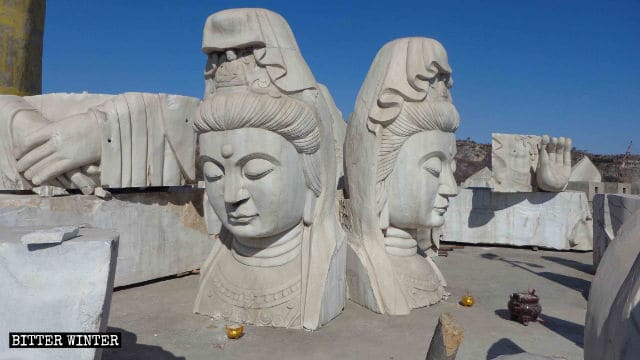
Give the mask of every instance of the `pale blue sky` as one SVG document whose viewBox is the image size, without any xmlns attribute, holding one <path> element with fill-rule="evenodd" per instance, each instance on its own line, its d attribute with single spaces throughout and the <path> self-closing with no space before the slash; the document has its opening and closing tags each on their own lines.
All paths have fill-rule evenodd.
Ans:
<svg viewBox="0 0 640 360">
<path fill-rule="evenodd" d="M 48 92 L 75 92 L 118 93 L 128 91 L 163 92 L 201 97 L 204 85 L 202 79 L 205 57 L 200 51 L 202 28 L 206 17 L 213 12 L 232 7 L 264 7 L 282 14 L 292 27 L 302 52 L 317 79 L 327 85 L 346 119 L 352 110 L 356 95 L 376 52 L 389 40 L 407 36 L 427 36 L 438 40 L 447 48 L 455 82 L 452 92 L 463 122 L 457 136 L 488 143 L 492 132 L 572 136 L 576 147 L 598 153 L 623 153 L 630 140 L 637 140 L 633 153 L 640 153 L 640 1 L 383 1 L 290 1 L 116 0 L 104 1 L 48 0 L 43 61 L 43 91 Z"/>
</svg>

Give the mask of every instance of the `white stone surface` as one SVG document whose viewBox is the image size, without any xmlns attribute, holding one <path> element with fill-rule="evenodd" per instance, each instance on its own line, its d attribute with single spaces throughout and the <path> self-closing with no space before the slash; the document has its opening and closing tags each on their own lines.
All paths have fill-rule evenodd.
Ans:
<svg viewBox="0 0 640 360">
<path fill-rule="evenodd" d="M 199 268 L 213 245 L 213 240 L 208 237 L 202 206 L 202 190 L 189 190 L 181 192 L 153 192 L 122 194 L 117 194 L 109 201 L 94 196 L 76 195 L 62 197 L 42 198 L 36 195 L 12 195 L 0 194 L 0 226 L 28 226 L 35 223 L 46 226 L 60 226 L 74 224 L 88 224 L 93 227 L 117 230 L 120 234 L 120 247 L 115 282 L 115 286 L 122 286 L 159 278 Z M 212 231 L 218 233 L 220 227 L 219 222 L 213 219 Z"/>
<path fill-rule="evenodd" d="M 78 236 L 79 228 L 78 226 L 64 226 L 58 227 L 35 230 L 24 235 L 20 239 L 22 243 L 26 245 L 33 244 L 45 244 L 60 243 L 64 241 Z"/>
<path fill-rule="evenodd" d="M 593 256 L 594 266 L 597 268 L 611 241 L 616 238 L 621 227 L 638 210 L 640 210 L 640 196 L 636 195 L 610 194 L 596 194 L 593 200 L 593 231 L 594 235 Z"/>
<path fill-rule="evenodd" d="M 544 193 L 495 193 L 485 189 L 461 189 L 459 195 L 453 199 L 445 216 L 446 220 L 442 231 L 445 241 L 475 244 L 497 244 L 517 246 L 534 246 L 562 250 L 577 250 L 586 251 L 592 249 L 592 221 L 586 195 L 580 192 Z"/>
<path fill-rule="evenodd" d="M 386 44 L 377 54 L 358 95 L 355 108 L 348 125 L 344 151 L 348 201 L 346 208 L 349 250 L 347 256 L 347 279 L 350 299 L 376 312 L 395 315 L 408 314 L 411 309 L 430 305 L 439 302 L 444 294 L 444 284 L 434 263 L 418 253 L 417 229 L 434 228 L 442 225 L 449 198 L 456 195 L 457 187 L 453 177 L 452 164 L 456 151 L 455 132 L 459 124 L 459 117 L 448 90 L 452 86 L 451 71 L 444 46 L 432 39 L 415 37 L 398 39 Z"/>
<path fill-rule="evenodd" d="M 597 360 L 606 359 L 629 360 L 640 358 L 640 211 L 635 211 L 632 215 L 627 216 L 619 230 L 615 240 L 610 244 L 599 265 L 590 289 L 585 328 L 585 360 Z"/>
<path fill-rule="evenodd" d="M 596 166 L 592 162 L 589 157 L 585 156 L 572 167 L 570 176 L 569 181 L 602 182 L 602 176 L 600 172 Z"/>
<path fill-rule="evenodd" d="M 175 95 L 140 93 L 126 93 L 118 95 L 54 93 L 36 96 L 23 97 L 0 95 L 0 190 L 23 190 L 42 185 L 66 189 L 77 188 L 88 194 L 97 186 L 116 188 L 156 186 L 178 186 L 195 181 L 195 134 L 192 128 L 192 115 L 199 102 L 196 98 Z"/>
<path fill-rule="evenodd" d="M 264 9 L 230 9 L 213 14 L 206 20 L 202 49 L 209 59 L 205 72 L 206 96 L 195 117 L 195 128 L 199 134 L 200 154 L 207 194 L 206 217 L 209 221 L 221 220 L 223 229 L 201 272 L 201 280 L 193 311 L 209 316 L 258 325 L 315 330 L 338 315 L 344 307 L 346 247 L 336 208 L 336 189 L 339 176 L 337 163 L 336 142 L 341 136 L 339 125 L 342 120 L 326 89 L 317 83 L 300 53 L 291 29 L 280 15 Z"/>
<path fill-rule="evenodd" d="M 493 178 L 492 187 L 494 192 L 530 192 L 539 190 L 554 192 L 559 192 L 565 189 L 569 180 L 571 169 L 571 158 L 572 140 L 568 138 L 550 138 L 546 135 L 542 136 L 528 135 L 505 134 L 493 133 L 492 138 L 492 172 Z"/>
<path fill-rule="evenodd" d="M 563 357 L 555 357 L 533 354 L 524 352 L 526 353 L 522 353 L 510 355 L 503 355 L 493 358 L 493 360 L 567 360 Z"/>
<path fill-rule="evenodd" d="M 2 293 L 0 303 L 0 359 L 49 359 L 53 360 L 88 359 L 100 359 L 101 350 L 95 349 L 8 349 L 9 332 L 106 332 L 117 257 L 118 234 L 113 231 L 81 228 L 79 236 L 59 244 L 41 244 L 25 245 L 19 240 L 24 234 L 40 230 L 29 226 L 28 228 L 0 228 L 0 287 Z"/>
<path fill-rule="evenodd" d="M 491 188 L 492 184 L 492 171 L 487 167 L 485 167 L 475 173 L 465 180 L 462 184 L 462 188 Z"/>
</svg>

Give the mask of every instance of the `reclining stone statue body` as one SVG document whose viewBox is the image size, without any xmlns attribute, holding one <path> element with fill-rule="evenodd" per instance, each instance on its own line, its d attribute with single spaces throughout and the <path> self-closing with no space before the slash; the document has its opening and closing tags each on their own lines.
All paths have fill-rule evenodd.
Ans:
<svg viewBox="0 0 640 360">
<path fill-rule="evenodd" d="M 530 192 L 540 190 L 550 192 L 562 192 L 567 187 L 571 172 L 571 160 L 572 142 L 571 138 L 527 135 L 503 134 L 496 133 L 492 135 L 492 190 L 496 192 Z"/>
<path fill-rule="evenodd" d="M 76 188 L 90 191 L 97 186 L 117 188 L 160 186 L 177 186 L 195 182 L 195 134 L 193 130 L 191 117 L 199 103 L 199 99 L 176 95 L 141 93 L 127 93 L 118 95 L 80 94 L 50 94 L 27 97 L 9 96 L 0 96 L 0 190 L 27 190 L 40 185 L 50 185 L 68 189 Z"/>
<path fill-rule="evenodd" d="M 437 228 L 443 224 L 449 197 L 457 195 L 457 186 L 454 179 L 456 146 L 455 132 L 459 125 L 459 116 L 452 102 L 449 90 L 452 85 L 451 72 L 445 49 L 437 40 L 425 38 L 402 38 L 386 44 L 377 55 L 358 94 L 354 112 L 349 122 L 344 149 L 347 198 L 350 221 L 347 276 L 349 295 L 352 300 L 376 312 L 396 315 L 409 313 L 411 309 L 430 305 L 439 302 L 444 294 L 444 280 L 433 261 L 419 253 L 417 229 Z"/>
<path fill-rule="evenodd" d="M 213 14 L 206 20 L 202 51 L 209 56 L 205 73 L 206 95 L 196 115 L 195 128 L 199 134 L 200 156 L 210 206 L 222 223 L 222 231 L 201 271 L 201 281 L 194 309 L 196 313 L 257 325 L 294 328 L 316 329 L 339 314 L 344 306 L 346 244 L 336 213 L 336 159 L 333 130 L 335 109 L 331 109 L 325 92 L 321 91 L 299 50 L 292 32 L 285 20 L 279 15 L 264 9 L 230 9 Z"/>
</svg>

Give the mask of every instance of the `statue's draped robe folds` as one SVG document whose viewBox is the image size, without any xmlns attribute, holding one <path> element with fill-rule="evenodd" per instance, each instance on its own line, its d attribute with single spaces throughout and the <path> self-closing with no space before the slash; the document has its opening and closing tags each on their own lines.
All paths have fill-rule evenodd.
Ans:
<svg viewBox="0 0 640 360">
<path fill-rule="evenodd" d="M 387 181 L 378 181 L 382 173 L 389 174 L 396 165 L 398 147 L 393 143 L 398 141 L 385 130 L 396 121 L 405 104 L 426 101 L 430 81 L 440 72 L 451 74 L 444 48 L 434 40 L 423 38 L 404 38 L 389 43 L 380 50 L 373 62 L 356 100 L 354 112 L 349 121 L 344 148 L 347 205 L 350 222 L 348 234 L 347 276 L 349 295 L 352 300 L 376 312 L 395 315 L 408 314 L 412 308 L 426 306 L 440 301 L 444 293 L 444 279 L 431 259 L 415 253 L 410 257 L 394 257 L 385 250 L 386 245 L 394 240 L 384 236 L 389 224 Z M 422 265 L 411 268 L 407 261 Z"/>
<path fill-rule="evenodd" d="M 292 261 L 267 265 L 261 264 L 260 255 L 275 250 L 271 246 L 258 252 L 255 257 L 238 255 L 236 249 L 242 246 L 228 229 L 223 229 L 202 269 L 198 294 L 194 306 L 194 312 L 219 318 L 265 326 L 316 329 L 338 315 L 344 307 L 345 291 L 346 242 L 339 224 L 336 208 L 336 154 L 334 140 L 334 122 L 343 120 L 336 118 L 337 111 L 326 91 L 321 91 L 299 50 L 292 32 L 285 20 L 279 15 L 264 9 L 230 9 L 211 15 L 205 23 L 202 51 L 210 57 L 205 73 L 206 89 L 204 107 L 208 98 L 220 91 L 246 91 L 261 92 L 259 96 L 290 97 L 311 106 L 319 121 L 320 145 L 314 156 L 318 157 L 320 186 L 317 190 L 312 220 L 302 222 L 283 236 L 299 238 L 286 244 L 294 244 L 300 240 L 299 253 Z M 216 63 L 211 63 L 218 55 L 223 56 L 229 49 L 242 58 L 250 69 L 251 74 L 220 74 Z M 200 139 L 201 153 L 203 148 L 202 134 Z M 257 238 L 251 240 L 257 243 L 264 240 Z M 214 209 L 208 208 L 206 213 L 212 213 Z M 221 143 L 213 148 L 220 149 Z M 257 73 L 258 78 L 250 78 Z"/>
<path fill-rule="evenodd" d="M 17 172 L 12 135 L 13 120 L 19 111 L 37 111 L 49 122 L 59 121 L 73 115 L 84 114 L 89 122 L 97 120 L 101 137 L 101 158 L 98 164 L 100 172 L 98 185 L 111 188 L 145 187 L 156 186 L 178 186 L 195 182 L 195 149 L 196 135 L 193 130 L 191 116 L 199 103 L 198 99 L 176 95 L 141 93 L 126 93 L 118 95 L 83 94 L 50 94 L 26 97 L 8 96 L 0 96 L 0 190 L 20 190 L 32 188 L 32 184 Z"/>
</svg>

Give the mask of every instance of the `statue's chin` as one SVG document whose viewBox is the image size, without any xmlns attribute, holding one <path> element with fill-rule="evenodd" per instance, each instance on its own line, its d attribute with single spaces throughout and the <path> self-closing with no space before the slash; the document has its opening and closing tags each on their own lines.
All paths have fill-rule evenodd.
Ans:
<svg viewBox="0 0 640 360">
<path fill-rule="evenodd" d="M 425 227 L 431 228 L 435 228 L 440 227 L 445 223 L 444 213 L 441 213 L 435 210 L 433 210 L 430 215 L 427 223 Z"/>
</svg>

